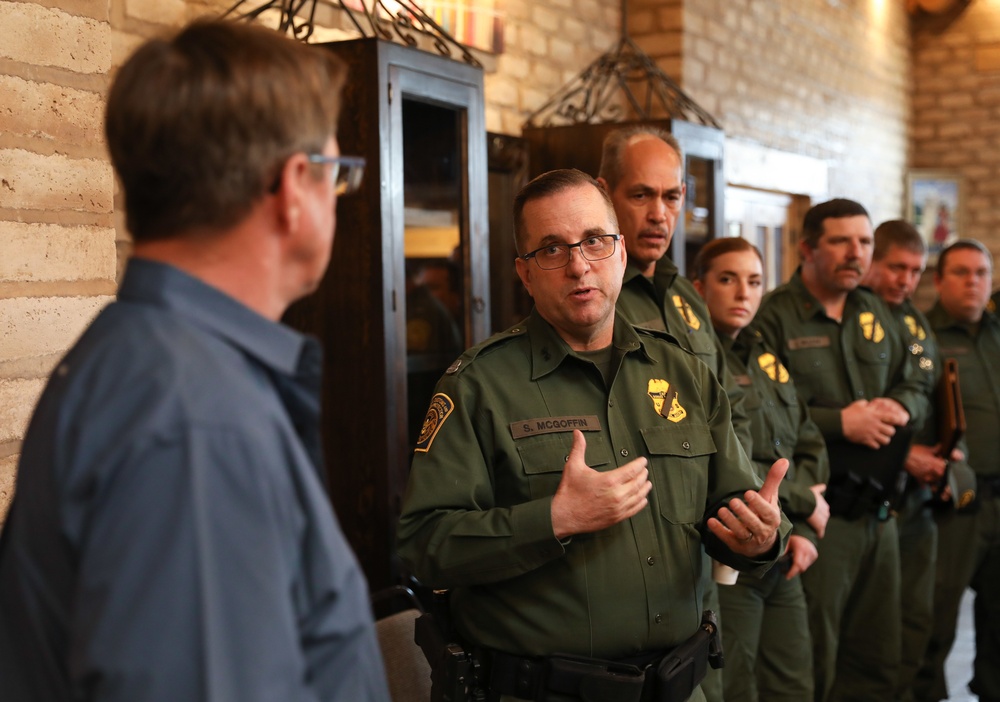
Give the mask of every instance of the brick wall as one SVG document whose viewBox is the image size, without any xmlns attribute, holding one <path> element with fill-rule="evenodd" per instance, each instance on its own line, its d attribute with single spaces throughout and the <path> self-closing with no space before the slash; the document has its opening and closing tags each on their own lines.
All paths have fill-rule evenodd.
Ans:
<svg viewBox="0 0 1000 702">
<path fill-rule="evenodd" d="M 918 28 L 914 37 L 914 74 L 912 163 L 914 167 L 945 170 L 961 174 L 964 182 L 964 211 L 962 235 L 981 240 L 992 249 L 995 261 L 1000 254 L 1000 2 L 971 2 L 964 13 L 942 32 Z"/>
<path fill-rule="evenodd" d="M 638 43 L 699 103 L 719 120 L 730 139 L 745 140 L 769 148 L 816 158 L 828 163 L 830 194 L 855 198 L 869 207 L 876 221 L 901 214 L 907 150 L 910 27 L 901 2 L 826 0 L 673 0 L 631 0 L 630 28 Z"/>
<path fill-rule="evenodd" d="M 69 0 L 58 4 L 28 1 L 0 3 L 0 256 L 0 441 L 0 519 L 6 511 L 13 487 L 15 465 L 28 417 L 47 376 L 57 359 L 115 290 L 115 237 L 113 221 L 113 177 L 103 149 L 101 133 L 102 98 L 111 64 L 111 30 L 106 3 Z"/>
</svg>

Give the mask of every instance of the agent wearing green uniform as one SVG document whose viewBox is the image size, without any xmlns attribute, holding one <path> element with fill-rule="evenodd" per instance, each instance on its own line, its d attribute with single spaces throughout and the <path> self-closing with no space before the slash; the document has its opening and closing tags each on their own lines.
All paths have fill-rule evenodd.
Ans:
<svg viewBox="0 0 1000 702">
<path fill-rule="evenodd" d="M 675 137 L 663 130 L 648 126 L 636 126 L 612 131 L 604 140 L 599 181 L 609 194 L 614 205 L 627 255 L 627 263 L 617 309 L 627 319 L 637 326 L 668 331 L 686 349 L 694 353 L 711 368 L 725 388 L 730 401 L 734 429 L 748 456 L 752 453 L 749 421 L 744 404 L 744 392 L 726 366 L 726 356 L 712 329 L 704 302 L 667 254 L 679 215 L 683 212 L 685 189 L 681 148 Z M 722 702 L 722 681 L 720 672 L 712 670 L 702 685 L 709 702 Z M 718 611 L 717 587 L 711 578 L 711 568 L 706 558 L 705 607 Z"/>
<path fill-rule="evenodd" d="M 554 171 L 529 182 L 515 200 L 517 271 L 536 306 L 528 320 L 464 353 L 439 382 L 415 453 L 398 531 L 400 556 L 426 586 L 451 589 L 451 610 L 459 632 L 483 654 L 494 675 L 489 684 L 494 694 L 547 700 L 547 679 L 540 680 L 541 691 L 523 696 L 497 676 L 497 662 L 532 669 L 556 652 L 645 664 L 696 632 L 702 609 L 701 576 L 703 541 L 717 558 L 739 569 L 765 571 L 781 552 L 790 526 L 778 508 L 777 485 L 788 464 L 779 461 L 762 488 L 732 429 L 726 395 L 708 368 L 661 333 L 634 328 L 614 312 L 625 262 L 612 206 L 598 184 L 580 171 Z"/>
<path fill-rule="evenodd" d="M 897 528 L 887 503 L 907 447 L 896 431 L 926 414 L 927 399 L 890 312 L 876 295 L 858 286 L 871 261 L 873 241 L 872 226 L 866 210 L 856 202 L 839 199 L 816 205 L 806 213 L 800 245 L 801 265 L 790 281 L 767 295 L 755 322 L 794 380 L 798 393 L 825 437 L 830 455 L 831 477 L 826 496 L 832 512 L 816 563 L 801 576 L 809 607 L 814 656 L 816 700 L 888 700 L 895 695 L 900 664 L 899 551 Z M 858 458 L 837 458 L 853 451 Z"/>
<path fill-rule="evenodd" d="M 964 590 L 970 586 L 976 591 L 974 610 L 976 649 L 973 680 L 968 687 L 984 701 L 1000 701 L 1000 567 L 1000 373 L 1000 319 L 988 308 L 992 277 L 992 256 L 980 242 L 962 239 L 940 253 L 934 280 L 940 298 L 927 317 L 938 340 L 941 356 L 956 358 L 967 427 L 968 463 L 976 473 L 977 503 L 973 509 L 937 515 L 939 542 L 934 601 L 934 624 L 923 668 L 918 675 L 917 700 L 935 701 L 948 698 L 943 666 L 954 641 L 959 605 Z"/>
<path fill-rule="evenodd" d="M 933 617 L 933 600 L 937 539 L 937 530 L 930 506 L 933 497 L 931 487 L 941 485 L 948 462 L 939 455 L 932 412 L 910 448 L 901 478 L 896 520 L 899 538 L 901 578 L 901 666 L 896 699 L 905 702 L 913 701 L 913 684 L 929 639 Z M 873 262 L 864 282 L 889 306 L 932 406 L 935 400 L 935 393 L 941 369 L 936 341 L 925 316 L 910 302 L 926 265 L 926 247 L 920 233 L 910 224 L 902 220 L 889 220 L 875 228 Z"/>
<path fill-rule="evenodd" d="M 743 572 L 734 585 L 720 585 L 721 623 L 726 660 L 723 672 L 725 701 L 797 702 L 813 698 L 813 663 L 806 602 L 799 574 L 808 569 L 818 556 L 817 541 L 824 533 L 830 510 L 821 494 L 830 473 L 824 439 L 798 398 L 790 375 L 751 324 L 764 292 L 761 253 L 743 238 L 721 238 L 703 245 L 694 264 L 694 285 L 706 302 L 715 329 L 727 353 L 727 364 L 746 391 L 746 403 L 751 422 L 755 467 L 763 475 L 777 458 L 789 459 L 789 470 L 778 491 L 782 509 L 794 524 L 788 550 L 778 565 L 760 578 Z"/>
</svg>

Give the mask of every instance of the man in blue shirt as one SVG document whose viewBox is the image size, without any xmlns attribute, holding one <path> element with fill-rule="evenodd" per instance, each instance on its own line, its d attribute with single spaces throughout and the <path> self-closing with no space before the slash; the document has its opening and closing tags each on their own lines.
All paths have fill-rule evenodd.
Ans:
<svg viewBox="0 0 1000 702">
<path fill-rule="evenodd" d="M 332 56 L 261 27 L 203 20 L 168 39 L 147 42 L 120 69 L 108 96 L 106 138 L 128 207 L 127 223 L 136 244 L 116 302 L 105 309 L 58 365 L 37 407 L 24 442 L 15 499 L 0 542 L 0 694 L 6 702 L 64 700 L 178 701 L 217 700 L 389 700 L 363 576 L 331 510 L 323 486 L 319 436 L 319 351 L 314 343 L 276 322 L 290 303 L 315 288 L 326 269 L 332 246 L 336 197 L 358 187 L 362 162 L 341 157 L 335 134 L 344 69 Z"/>
</svg>

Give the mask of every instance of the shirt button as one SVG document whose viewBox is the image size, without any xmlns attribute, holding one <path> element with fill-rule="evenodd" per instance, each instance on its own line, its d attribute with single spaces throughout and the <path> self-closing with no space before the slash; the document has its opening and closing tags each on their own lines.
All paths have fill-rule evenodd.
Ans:
<svg viewBox="0 0 1000 702">
<path fill-rule="evenodd" d="M 882 352 L 879 354 L 879 358 L 881 359 L 885 359 L 887 356 L 888 355 L 884 352 Z"/>
<path fill-rule="evenodd" d="M 821 365 L 821 361 L 818 360 L 814 360 L 812 365 L 814 366 L 812 367 L 820 367 Z"/>
<path fill-rule="evenodd" d="M 608 405 L 610 407 L 614 407 L 614 403 L 613 400 L 609 400 Z"/>
<path fill-rule="evenodd" d="M 776 446 L 780 446 L 781 444 L 781 443 L 780 439 L 775 439 L 774 444 Z"/>
<path fill-rule="evenodd" d="M 658 624 L 662 622 L 662 615 L 658 613 L 654 616 L 654 621 L 657 625 Z"/>
<path fill-rule="evenodd" d="M 652 566 L 655 562 L 655 560 L 653 556 L 649 556 L 646 560 L 647 560 L 648 565 Z"/>
<path fill-rule="evenodd" d="M 682 444 L 682 448 L 686 450 L 690 450 L 691 447 L 689 442 L 685 440 Z"/>
<path fill-rule="evenodd" d="M 624 448 L 622 449 L 621 449 L 620 453 L 622 457 L 628 457 L 629 453 L 628 449 Z"/>
<path fill-rule="evenodd" d="M 862 390 L 858 390 L 857 392 L 857 396 L 859 397 L 863 397 L 864 395 L 864 391 Z"/>
<path fill-rule="evenodd" d="M 568 454 L 564 456 L 564 463 L 568 462 L 568 458 L 569 458 Z"/>
</svg>

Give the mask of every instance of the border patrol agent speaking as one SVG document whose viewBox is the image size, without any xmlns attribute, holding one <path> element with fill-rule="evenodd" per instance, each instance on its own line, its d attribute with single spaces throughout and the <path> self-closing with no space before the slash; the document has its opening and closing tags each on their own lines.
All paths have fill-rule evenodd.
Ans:
<svg viewBox="0 0 1000 702">
<path fill-rule="evenodd" d="M 660 686 L 664 656 L 699 632 L 703 541 L 713 557 L 743 571 L 765 572 L 783 551 L 791 527 L 778 508 L 777 489 L 788 461 L 777 461 L 762 486 L 732 429 L 728 398 L 708 367 L 662 332 L 637 329 L 614 314 L 625 262 L 610 201 L 594 179 L 576 170 L 562 170 L 541 175 L 519 192 L 514 205 L 517 273 L 536 304 L 528 320 L 465 352 L 439 381 L 415 452 L 398 531 L 400 556 L 418 579 L 432 588 L 450 588 L 450 613 L 457 631 L 482 662 L 477 684 L 491 699 L 572 700 L 702 700 L 696 679 L 682 692 Z"/>
</svg>

